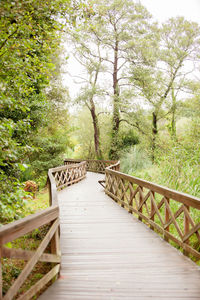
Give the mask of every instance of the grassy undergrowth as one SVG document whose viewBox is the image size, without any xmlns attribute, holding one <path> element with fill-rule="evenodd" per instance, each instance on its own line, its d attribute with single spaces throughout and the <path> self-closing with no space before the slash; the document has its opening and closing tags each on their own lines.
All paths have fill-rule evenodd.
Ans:
<svg viewBox="0 0 200 300">
<path fill-rule="evenodd" d="M 35 200 L 33 197 L 28 203 L 27 208 L 31 208 L 32 212 L 34 213 L 38 211 L 46 209 L 49 205 L 49 199 L 48 190 L 49 189 L 45 188 L 44 189 L 37 193 Z"/>
</svg>

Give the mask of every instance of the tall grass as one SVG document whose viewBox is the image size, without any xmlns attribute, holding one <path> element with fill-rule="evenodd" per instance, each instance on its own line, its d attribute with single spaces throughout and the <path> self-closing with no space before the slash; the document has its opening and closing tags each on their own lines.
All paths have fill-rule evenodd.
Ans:
<svg viewBox="0 0 200 300">
<path fill-rule="evenodd" d="M 146 154 L 144 150 L 143 151 L 139 145 L 134 145 L 136 146 L 130 147 L 128 152 L 122 152 L 120 158 L 121 171 L 127 174 L 134 175 L 139 173 L 143 170 L 145 170 L 152 167 L 152 165 L 151 161 L 148 156 L 147 153 Z"/>
<path fill-rule="evenodd" d="M 159 184 L 163 185 L 170 188 L 193 195 L 193 196 L 200 197 L 200 150 L 194 151 L 190 151 L 180 146 L 172 147 L 167 151 L 163 154 L 162 152 L 157 158 L 157 164 L 152 164 L 151 160 L 145 150 L 141 149 L 140 145 L 137 145 L 130 148 L 128 152 L 123 152 L 120 157 L 121 167 L 122 172 Z"/>
</svg>

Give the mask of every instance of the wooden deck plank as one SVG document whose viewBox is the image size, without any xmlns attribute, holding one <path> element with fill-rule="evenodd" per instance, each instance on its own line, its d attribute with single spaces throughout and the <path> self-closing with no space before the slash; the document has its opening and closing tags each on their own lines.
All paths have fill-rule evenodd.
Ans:
<svg viewBox="0 0 200 300">
<path fill-rule="evenodd" d="M 59 199 L 61 226 L 61 250 L 62 254 L 61 277 L 38 299 L 43 300 L 61 300 L 98 300 L 139 299 L 144 300 L 155 299 L 174 299 L 179 300 L 184 299 L 200 299 L 200 268 L 168 244 L 152 231 L 105 195 L 102 187 L 98 184 L 98 180 L 102 179 L 102 175 L 87 172 L 87 178 L 79 183 L 59 192 Z"/>
</svg>

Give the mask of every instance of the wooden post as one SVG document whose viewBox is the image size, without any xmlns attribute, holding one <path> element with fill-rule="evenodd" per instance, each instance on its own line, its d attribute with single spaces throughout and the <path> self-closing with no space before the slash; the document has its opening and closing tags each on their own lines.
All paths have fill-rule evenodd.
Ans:
<svg viewBox="0 0 200 300">
<path fill-rule="evenodd" d="M 51 253 L 54 254 L 61 256 L 60 245 L 60 235 L 59 228 L 61 227 L 58 227 L 53 237 L 52 236 L 51 245 Z M 52 280 L 52 283 L 56 280 L 59 275 L 60 271 L 59 272 Z M 53 264 L 52 268 L 54 266 Z"/>
<path fill-rule="evenodd" d="M 51 253 L 54 254 L 59 255 L 61 254 L 60 249 L 60 241 L 59 232 L 59 228 L 58 228 L 55 233 L 53 237 L 52 236 L 51 245 Z"/>
<path fill-rule="evenodd" d="M 152 198 L 151 201 L 151 215 L 153 215 L 151 218 L 152 221 L 154 221 L 154 215 L 153 214 L 155 209 L 153 203 Z M 154 199 L 155 195 L 155 192 L 151 191 L 152 196 Z M 154 230 L 154 226 L 150 225 L 150 229 Z"/>
<path fill-rule="evenodd" d="M 2 292 L 3 288 L 2 279 L 2 248 L 0 245 L 0 300 L 4 299 L 1 297 L 3 297 Z"/>
<path fill-rule="evenodd" d="M 108 175 L 105 171 L 105 192 L 108 188 Z"/>
<path fill-rule="evenodd" d="M 121 179 L 123 187 L 121 187 L 121 192 L 122 190 L 123 195 L 121 199 L 123 202 L 125 199 L 125 191 L 124 193 L 125 187 L 125 181 L 122 179 Z M 122 202 L 121 207 L 124 208 L 124 204 Z M 118 178 L 118 177 L 117 176 L 117 178 Z M 117 183 L 118 183 L 118 182 L 117 181 Z"/>
<path fill-rule="evenodd" d="M 189 220 L 187 216 L 186 215 L 185 213 L 184 215 L 184 234 L 187 234 L 189 231 Z M 189 254 L 184 248 L 183 250 L 183 254 L 187 256 L 189 256 Z M 185 207 L 189 212 L 189 206 L 187 205 L 185 205 Z M 185 244 L 188 244 L 189 246 L 189 239 L 185 241 Z"/>
<path fill-rule="evenodd" d="M 169 220 L 169 212 L 165 204 L 165 225 Z M 164 240 L 168 242 L 169 240 L 169 239 L 164 233 Z M 165 197 L 166 200 L 169 205 L 170 201 L 169 199 Z M 167 226 L 165 230 L 168 232 L 169 232 L 169 225 L 168 228 Z"/>
<path fill-rule="evenodd" d="M 51 187 L 51 183 L 49 177 L 47 179 L 47 184 L 49 196 L 49 206 L 52 206 L 52 198 Z"/>
<path fill-rule="evenodd" d="M 140 193 L 139 194 L 139 206 L 141 204 L 143 199 Z M 141 214 L 143 210 L 142 206 L 139 210 L 140 213 L 141 211 Z M 142 221 L 142 217 L 139 216 L 138 218 L 141 222 Z M 140 187 L 141 191 L 143 191 L 143 187 L 141 185 Z"/>
<path fill-rule="evenodd" d="M 129 208 L 128 212 L 131 213 L 132 213 L 132 211 L 130 207 L 131 206 L 132 208 L 133 202 L 133 193 L 131 188 L 130 191 L 130 195 Z"/>
</svg>

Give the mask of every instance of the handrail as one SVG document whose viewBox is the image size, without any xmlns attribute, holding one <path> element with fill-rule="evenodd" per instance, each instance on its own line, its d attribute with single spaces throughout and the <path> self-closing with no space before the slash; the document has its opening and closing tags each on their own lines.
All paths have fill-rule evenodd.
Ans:
<svg viewBox="0 0 200 300">
<path fill-rule="evenodd" d="M 50 206 L 57 205 L 58 205 L 57 189 L 55 180 L 51 170 L 50 168 L 48 171 L 47 184 L 49 192 L 49 204 Z"/>
<path fill-rule="evenodd" d="M 54 168 L 48 170 L 49 207 L 48 208 L 19 220 L 3 226 L 0 229 L 0 300 L 10 300 L 14 298 L 18 292 L 19 289 L 33 269 L 36 263 L 39 261 L 54 263 L 54 265 L 50 271 L 25 293 L 19 297 L 20 300 L 25 299 L 30 299 L 40 291 L 48 282 L 59 275 L 61 258 L 60 245 L 59 228 L 60 224 L 59 219 L 59 211 L 57 190 L 82 180 L 86 175 L 86 162 L 82 162 L 74 165 L 67 165 Z M 46 235 L 43 239 L 37 250 L 33 251 L 9 248 L 5 247 L 6 244 L 46 224 L 50 224 L 50 227 Z M 10 258 L 27 260 L 25 267 L 4 296 L 2 293 L 2 269 L 1 258 Z M 50 253 L 46 253 L 44 252 L 50 241 L 51 247 Z"/>
<path fill-rule="evenodd" d="M 198 231 L 200 228 L 199 214 L 200 208 L 200 199 L 196 197 L 170 189 L 160 185 L 155 184 L 151 182 L 119 172 L 119 161 L 117 163 L 105 169 L 105 193 L 130 212 L 136 214 L 140 221 L 144 221 L 151 229 L 160 233 L 167 242 L 172 241 L 177 245 L 182 248 L 185 255 L 191 255 L 199 260 L 200 258 L 200 253 L 198 250 L 200 242 L 200 234 Z M 198 243 L 190 243 L 194 237 Z M 197 217 L 194 221 L 195 213 Z"/>
<path fill-rule="evenodd" d="M 87 162 L 83 161 L 81 163 L 75 164 L 66 165 L 50 169 L 49 171 L 50 171 L 54 178 L 57 190 L 67 186 L 78 182 L 84 178 L 85 178 L 86 174 L 86 163 Z"/>
<path fill-rule="evenodd" d="M 56 206 L 52 206 L 46 209 L 34 214 L 28 216 L 24 218 L 8 224 L 1 227 L 0 230 L 0 245 L 2 246 L 7 243 L 12 241 L 30 232 L 39 226 L 42 226 L 46 224 L 51 221 L 55 220 L 59 215 L 59 208 L 56 204 Z"/>
<path fill-rule="evenodd" d="M 117 161 L 116 163 L 107 167 L 106 170 L 110 170 L 119 171 L 120 169 L 120 161 Z"/>
<path fill-rule="evenodd" d="M 84 160 L 80 159 L 68 159 L 68 158 L 64 160 L 64 164 L 67 165 L 73 163 L 79 163 L 85 161 L 86 163 L 86 170 L 91 172 L 104 173 L 105 173 L 105 168 L 118 162 L 115 160 L 102 160 L 88 159 Z"/>
</svg>

